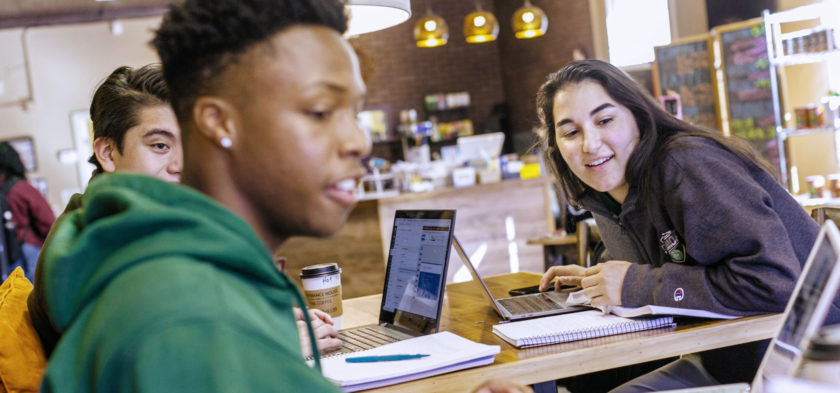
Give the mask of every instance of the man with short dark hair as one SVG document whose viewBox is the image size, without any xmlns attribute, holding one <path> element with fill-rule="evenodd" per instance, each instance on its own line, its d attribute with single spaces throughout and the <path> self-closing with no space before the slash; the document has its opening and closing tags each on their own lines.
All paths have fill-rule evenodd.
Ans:
<svg viewBox="0 0 840 393">
<path fill-rule="evenodd" d="M 153 42 L 161 57 L 173 104 L 181 128 L 184 151 L 183 183 L 192 189 L 144 176 L 117 173 L 94 180 L 84 194 L 85 205 L 61 222 L 44 254 L 44 279 L 47 311 L 63 335 L 50 359 L 42 390 L 46 392 L 306 392 L 339 391 L 317 371 L 318 360 L 311 326 L 308 335 L 316 357 L 314 369 L 304 363 L 292 306 L 306 307 L 292 280 L 275 268 L 271 255 L 289 236 L 330 236 L 342 226 L 355 202 L 354 191 L 365 170 L 361 159 L 370 153 L 370 143 L 355 120 L 366 92 L 355 53 L 341 35 L 347 28 L 342 2 L 336 0 L 190 0 L 169 10 Z M 529 391 L 513 384 L 493 382 L 481 386 L 480 392 Z"/>
<path fill-rule="evenodd" d="M 346 27 L 343 4 L 336 0 L 191 0 L 170 9 L 154 39 L 182 132 L 184 155 L 182 182 L 196 190 L 144 176 L 118 173 L 93 180 L 84 194 L 85 205 L 63 220 L 44 252 L 44 281 L 47 310 L 62 335 L 50 359 L 42 389 L 49 392 L 184 392 L 338 391 L 303 360 L 292 306 L 306 307 L 293 282 L 275 267 L 271 252 L 292 235 L 326 236 L 340 228 L 354 204 L 353 190 L 365 171 L 361 159 L 370 152 L 370 143 L 354 119 L 365 93 L 355 54 L 341 35 Z"/>
</svg>

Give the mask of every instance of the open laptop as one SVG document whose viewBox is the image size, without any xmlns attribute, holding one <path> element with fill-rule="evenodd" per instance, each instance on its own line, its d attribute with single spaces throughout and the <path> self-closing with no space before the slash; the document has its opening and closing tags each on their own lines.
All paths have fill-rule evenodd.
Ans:
<svg viewBox="0 0 840 393">
<path fill-rule="evenodd" d="M 440 319 L 455 219 L 455 210 L 396 210 L 392 231 L 378 324 L 374 324 L 341 330 L 338 336 L 344 343 L 341 349 L 324 355 L 328 356 L 363 350 L 413 337 L 437 332 Z"/>
<path fill-rule="evenodd" d="M 762 392 L 774 377 L 794 376 L 812 336 L 819 331 L 838 292 L 840 285 L 840 233 L 834 223 L 828 220 L 824 224 L 812 249 L 785 310 L 783 322 L 770 344 L 765 354 L 751 386 L 744 384 L 733 384 L 667 391 L 673 393 L 717 393 Z"/>
<path fill-rule="evenodd" d="M 567 299 L 570 293 L 559 291 L 552 291 L 496 299 L 491 293 L 485 282 L 480 276 L 457 238 L 453 236 L 454 247 L 466 267 L 474 279 L 482 285 L 485 294 L 497 312 L 505 322 L 543 316 L 567 313 L 591 309 L 591 307 L 578 305 L 567 305 Z"/>
</svg>

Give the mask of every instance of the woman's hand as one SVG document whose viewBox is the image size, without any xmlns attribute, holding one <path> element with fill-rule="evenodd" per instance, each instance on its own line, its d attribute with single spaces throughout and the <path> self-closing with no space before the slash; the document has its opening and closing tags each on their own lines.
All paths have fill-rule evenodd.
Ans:
<svg viewBox="0 0 840 393">
<path fill-rule="evenodd" d="M 320 352 L 325 352 L 338 349 L 342 346 L 342 342 L 338 337 L 338 332 L 333 325 L 331 317 L 326 313 L 318 309 L 309 309 L 308 311 L 316 341 L 317 347 Z M 309 357 L 313 356 L 310 343 L 308 331 L 302 310 L 294 306 L 293 309 L 299 333 L 301 343 L 301 347 L 304 357 Z"/>
<path fill-rule="evenodd" d="M 578 265 L 563 265 L 559 266 L 553 266 L 546 271 L 540 281 L 539 291 L 544 291 L 548 290 L 552 279 L 557 278 L 554 284 L 555 290 L 559 290 L 562 285 L 579 286 L 581 285 L 581 281 L 585 276 L 586 268 Z"/>
<path fill-rule="evenodd" d="M 631 263 L 626 261 L 607 261 L 585 269 L 585 277 L 580 281 L 580 285 L 583 289 L 585 295 L 591 299 L 591 305 L 595 307 L 599 307 L 615 305 L 621 305 L 621 298 L 623 282 L 626 273 L 629 268 Z"/>
</svg>

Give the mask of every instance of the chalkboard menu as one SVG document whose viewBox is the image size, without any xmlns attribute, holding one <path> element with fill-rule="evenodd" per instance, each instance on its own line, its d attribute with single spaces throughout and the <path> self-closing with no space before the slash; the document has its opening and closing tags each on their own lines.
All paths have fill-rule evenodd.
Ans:
<svg viewBox="0 0 840 393">
<path fill-rule="evenodd" d="M 770 66 L 767 49 L 764 25 L 761 21 L 752 21 L 729 26 L 722 26 L 716 30 L 721 44 L 722 62 L 730 131 L 732 135 L 748 140 L 759 152 L 778 172 L 779 164 L 778 149 L 776 139 L 776 121 L 774 111 L 773 96 L 770 83 Z"/>
<path fill-rule="evenodd" d="M 666 95 L 673 91 L 679 95 L 681 103 L 683 120 L 696 125 L 712 129 L 719 129 L 716 105 L 714 72 L 711 53 L 712 48 L 710 36 L 705 35 L 695 38 L 691 38 L 655 48 L 655 64 L 657 83 L 657 95 Z"/>
</svg>

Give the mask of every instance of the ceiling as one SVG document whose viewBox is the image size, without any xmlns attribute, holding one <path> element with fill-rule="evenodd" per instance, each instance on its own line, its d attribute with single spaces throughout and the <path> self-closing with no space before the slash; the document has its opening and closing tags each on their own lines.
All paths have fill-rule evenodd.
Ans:
<svg viewBox="0 0 840 393">
<path fill-rule="evenodd" d="M 100 2 L 93 0 L 0 0 L 0 29 L 5 28 L 91 22 L 124 18 L 133 18 L 162 15 L 166 10 L 166 5 L 176 0 L 117 0 Z"/>
</svg>

